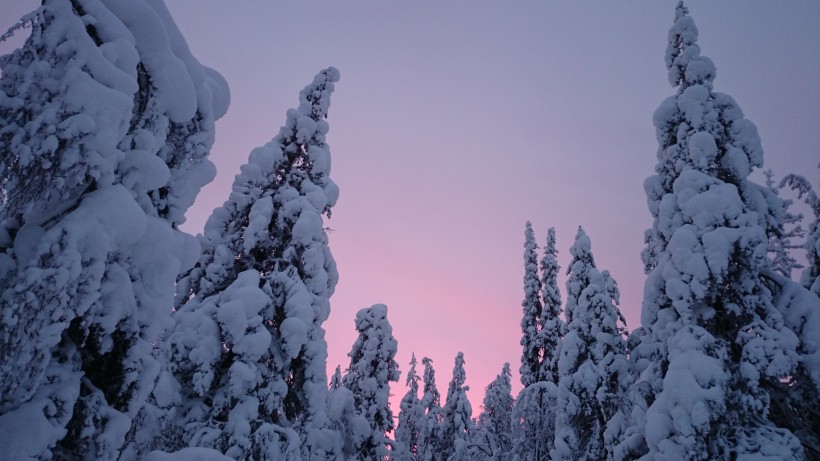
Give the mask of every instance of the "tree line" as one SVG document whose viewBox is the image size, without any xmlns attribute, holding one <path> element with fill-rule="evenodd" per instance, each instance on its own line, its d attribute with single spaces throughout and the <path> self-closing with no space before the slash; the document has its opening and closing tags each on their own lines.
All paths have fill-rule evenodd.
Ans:
<svg viewBox="0 0 820 461">
<path fill-rule="evenodd" d="M 730 96 L 714 91 L 715 67 L 697 45 L 698 30 L 683 3 L 677 5 L 664 59 L 674 94 L 662 102 L 653 117 L 659 144 L 655 173 L 643 183 L 653 220 L 642 256 L 646 278 L 640 327 L 627 332 L 614 276 L 596 266 L 589 237 L 580 226 L 573 241 L 562 300 L 555 228 L 540 248 L 531 225 L 525 224 L 520 376 L 523 390 L 513 397 L 509 363 L 486 388 L 481 411 L 476 418 L 467 396 L 465 357 L 458 353 L 445 397 L 438 391 L 432 360 L 411 358 L 398 414 L 389 406 L 390 386 L 400 380 L 396 343 L 384 304 L 359 310 L 349 364 L 328 378 L 324 328 L 338 276 L 324 224 L 338 198 L 326 137 L 331 96 L 341 75 L 334 67 L 324 69 L 305 87 L 275 138 L 253 151 L 236 176 L 228 199 L 214 211 L 196 239 L 178 229 L 201 187 L 216 174 L 207 157 L 214 140 L 214 121 L 226 112 L 230 96 L 224 78 L 194 59 L 163 3 L 156 1 L 47 0 L 13 29 L 31 29 L 25 45 L 0 59 L 0 441 L 1 459 L 294 460 L 508 460 L 817 459 L 820 455 L 820 202 L 807 179 L 793 174 L 758 185 L 748 177 L 764 163 L 758 132 Z M 813 213 L 807 227 L 780 192 L 791 188 Z M 805 251 L 805 266 L 794 255 Z"/>
</svg>

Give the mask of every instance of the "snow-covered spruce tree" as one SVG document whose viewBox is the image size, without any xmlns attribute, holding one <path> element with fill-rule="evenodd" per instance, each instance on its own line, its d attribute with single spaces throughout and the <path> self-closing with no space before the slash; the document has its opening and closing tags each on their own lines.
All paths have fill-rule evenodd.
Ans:
<svg viewBox="0 0 820 461">
<path fill-rule="evenodd" d="M 392 458 L 396 461 L 417 461 L 419 457 L 419 441 L 425 416 L 424 409 L 418 395 L 420 378 L 416 371 L 417 361 L 414 354 L 412 354 L 408 373 L 406 379 L 406 384 L 409 389 L 403 397 L 400 403 L 400 409 L 396 431 L 396 451 Z"/>
<path fill-rule="evenodd" d="M 196 240 L 175 229 L 201 186 L 213 179 L 213 165 L 205 159 L 213 140 L 214 119 L 224 113 L 228 99 L 224 79 L 196 62 L 161 1 L 118 2 L 93 0 L 47 0 L 25 19 L 33 31 L 23 47 L 0 59 L 0 152 L 0 228 L 0 426 L 0 443 L 9 459 L 114 459 L 124 456 L 124 443 L 154 384 L 159 365 L 152 355 L 152 345 L 168 325 L 177 273 L 196 262 Z M 185 133 L 170 129 L 175 124 L 190 127 Z M 153 198 L 164 194 L 162 208 Z"/>
<path fill-rule="evenodd" d="M 555 441 L 551 454 L 552 460 L 594 460 L 605 459 L 607 452 L 604 442 L 604 432 L 607 422 L 617 411 L 622 395 L 621 383 L 628 371 L 626 352 L 624 319 L 616 305 L 619 296 L 617 286 L 607 272 L 599 272 L 595 266 L 589 238 L 580 227 L 570 252 L 573 257 L 567 283 L 567 310 L 572 309 L 572 319 L 567 325 L 567 331 L 561 342 L 558 369 L 560 377 L 556 399 Z"/>
<path fill-rule="evenodd" d="M 421 404 L 424 411 L 424 418 L 423 423 L 419 430 L 418 454 L 417 458 L 423 461 L 429 461 L 441 459 L 438 450 L 441 438 L 441 426 L 442 416 L 441 397 L 436 385 L 435 374 L 432 360 L 427 357 L 422 357 L 422 364 L 424 365 L 423 384 L 423 394 L 421 400 Z"/>
<path fill-rule="evenodd" d="M 558 348 L 567 326 L 561 318 L 562 310 L 561 306 L 562 302 L 557 280 L 560 269 L 557 259 L 555 228 L 548 228 L 547 244 L 540 264 L 542 280 L 542 302 L 543 308 L 540 323 L 541 327 L 540 334 L 543 351 L 538 376 L 538 381 L 548 381 L 557 384 L 559 380 L 557 363 L 558 359 Z"/>
<path fill-rule="evenodd" d="M 543 353 L 540 334 L 543 307 L 541 298 L 542 288 L 538 272 L 537 245 L 531 223 L 527 221 L 525 227 L 524 260 L 524 298 L 522 302 L 523 313 L 521 323 L 522 335 L 520 343 L 523 349 L 521 358 L 520 373 L 521 382 L 525 387 L 537 382 Z"/>
<path fill-rule="evenodd" d="M 448 387 L 447 398 L 442 410 L 441 436 L 438 454 L 442 459 L 458 461 L 470 459 L 470 436 L 469 431 L 473 428 L 472 413 L 472 408 L 466 394 L 469 389 L 465 384 L 466 380 L 465 364 L 463 353 L 459 352 L 454 360 L 453 376 Z"/>
<path fill-rule="evenodd" d="M 768 270 L 767 241 L 781 213 L 767 188 L 747 180 L 752 168 L 762 166 L 762 150 L 755 126 L 745 118 L 732 97 L 712 90 L 716 70 L 711 60 L 700 55 L 696 27 L 682 3 L 678 3 L 665 57 L 671 83 L 678 91 L 664 102 L 653 115 L 659 144 L 656 174 L 645 181 L 649 207 L 654 220 L 645 254 L 648 272 L 642 310 L 641 357 L 645 359 L 635 368 L 640 375 L 628 394 L 633 400 L 632 421 L 615 452 L 618 459 L 733 459 L 755 454 L 777 459 L 801 459 L 804 453 L 795 435 L 773 423 L 769 417 L 770 389 L 795 370 L 797 339 L 773 303 L 773 294 L 761 276 Z"/>
<path fill-rule="evenodd" d="M 353 393 L 356 412 L 367 420 L 370 430 L 364 434 L 356 434 L 353 453 L 345 453 L 346 458 L 364 461 L 386 459 L 393 444 L 387 434 L 395 429 L 392 411 L 389 404 L 390 382 L 397 382 L 400 376 L 399 367 L 395 359 L 398 344 L 392 333 L 392 328 L 387 319 L 387 307 L 381 303 L 358 311 L 355 322 L 359 335 L 349 355 L 351 360 L 350 365 L 342 381 L 344 386 Z"/>
<path fill-rule="evenodd" d="M 478 454 L 480 458 L 502 461 L 513 459 L 513 450 L 512 429 L 514 400 L 511 394 L 511 372 L 509 363 L 505 363 L 500 373 L 493 382 L 486 387 L 482 411 L 478 419 L 478 427 L 483 440 L 475 442 L 482 447 Z"/>
<path fill-rule="evenodd" d="M 547 459 L 554 442 L 555 414 L 555 386 L 558 382 L 558 371 L 557 367 L 559 346 L 566 327 L 560 316 L 562 311 L 560 293 L 557 283 L 557 277 L 560 269 L 557 260 L 557 252 L 554 227 L 548 230 L 547 242 L 540 265 L 541 272 L 542 306 L 541 315 L 538 321 L 538 339 L 533 341 L 539 343 L 541 357 L 535 383 L 523 388 L 515 401 L 513 435 L 515 452 L 521 460 L 540 460 Z M 525 295 L 527 290 L 525 276 Z"/>
<path fill-rule="evenodd" d="M 182 405 L 176 411 L 173 399 L 165 399 L 165 407 L 171 409 L 183 446 L 212 447 L 235 458 L 274 459 L 327 459 L 339 448 L 338 434 L 328 429 L 327 406 L 326 344 L 322 324 L 329 315 L 329 299 L 339 278 L 323 226 L 322 214 L 329 214 L 338 197 L 338 188 L 330 178 L 330 152 L 325 140 L 330 97 L 340 73 L 332 67 L 321 71 L 300 94 L 300 107 L 288 111 L 286 123 L 271 142 L 253 151 L 235 179 L 229 199 L 209 217 L 202 239 L 203 253 L 198 263 L 179 281 L 176 302 L 176 327 L 168 340 L 169 383 L 179 385 Z"/>
</svg>

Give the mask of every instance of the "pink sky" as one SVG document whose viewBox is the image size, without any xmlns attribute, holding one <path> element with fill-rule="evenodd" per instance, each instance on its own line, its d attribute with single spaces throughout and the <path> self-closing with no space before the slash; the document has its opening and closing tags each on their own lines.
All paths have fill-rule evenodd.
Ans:
<svg viewBox="0 0 820 461">
<path fill-rule="evenodd" d="M 493 1 L 411 2 L 277 2 L 206 0 L 169 0 L 168 6 L 198 60 L 222 73 L 231 85 L 232 101 L 228 114 L 217 124 L 217 141 L 211 156 L 219 171 L 216 181 L 202 192 L 184 229 L 198 233 L 211 210 L 226 199 L 232 178 L 252 148 L 268 142 L 285 120 L 285 111 L 297 104 L 298 92 L 321 69 L 331 64 L 342 71 L 329 116 L 333 176 L 342 194 L 329 222 L 331 245 L 341 275 L 326 327 L 330 369 L 349 364 L 346 355 L 356 337 L 353 322 L 356 310 L 377 303 L 387 303 L 399 350 L 402 380 L 392 388 L 398 399 L 405 392 L 404 379 L 411 352 L 434 359 L 439 389 L 444 395 L 457 351 L 464 351 L 474 417 L 478 415 L 484 389 L 506 362 L 511 362 L 517 391 L 523 267 L 523 233 L 525 220 L 532 220 L 540 244 L 549 226 L 556 226 L 561 267 L 569 265 L 569 248 L 579 224 L 589 233 L 598 268 L 610 270 L 622 289 L 621 307 L 631 328 L 638 326 L 643 279 L 640 257 L 644 229 L 652 225 L 641 183 L 654 170 L 656 146 L 651 116 L 662 100 L 674 93 L 667 82 L 663 56 L 675 2 L 552 2 L 524 1 L 511 4 Z M 717 65 L 716 89 L 733 96 L 762 135 L 766 164 L 779 176 L 790 171 L 804 174 L 817 185 L 820 169 L 820 2 L 797 0 L 784 5 L 766 0 L 738 2 L 687 1 L 700 33 L 701 51 Z M 3 0 L 2 31 L 39 1 Z"/>
</svg>

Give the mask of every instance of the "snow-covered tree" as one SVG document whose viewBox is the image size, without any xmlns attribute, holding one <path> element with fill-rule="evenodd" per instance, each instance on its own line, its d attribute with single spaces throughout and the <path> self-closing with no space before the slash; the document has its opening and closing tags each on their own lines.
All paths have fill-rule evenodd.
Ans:
<svg viewBox="0 0 820 461">
<path fill-rule="evenodd" d="M 543 307 L 542 302 L 542 287 L 538 272 L 537 244 L 531 224 L 528 220 L 525 227 L 524 260 L 524 298 L 522 302 L 523 312 L 521 323 L 522 335 L 520 343 L 523 349 L 521 358 L 520 375 L 521 382 L 525 387 L 537 382 L 543 353 L 540 334 Z"/>
<path fill-rule="evenodd" d="M 174 332 L 168 338 L 169 383 L 179 385 L 182 404 L 179 408 L 168 398 L 158 403 L 171 410 L 175 426 L 182 432 L 182 446 L 212 447 L 235 458 L 274 459 L 323 459 L 334 456 L 340 441 L 328 427 L 326 358 L 327 350 L 322 324 L 329 315 L 329 300 L 338 279 L 335 263 L 330 253 L 321 215 L 329 213 L 338 196 L 338 188 L 330 178 L 330 152 L 325 140 L 330 97 L 340 73 L 332 67 L 321 71 L 300 94 L 300 107 L 288 111 L 286 123 L 271 142 L 252 151 L 248 161 L 235 178 L 229 199 L 209 217 L 201 243 L 204 251 L 197 265 L 178 281 Z"/>
<path fill-rule="evenodd" d="M 561 297 L 557 280 L 560 269 L 557 260 L 555 228 L 548 228 L 547 244 L 540 265 L 541 271 L 543 308 L 540 323 L 540 344 L 543 349 L 541 362 L 538 377 L 540 381 L 547 381 L 557 384 L 559 380 L 557 367 L 558 357 L 558 347 L 567 327 L 562 318 Z"/>
<path fill-rule="evenodd" d="M 442 410 L 441 436 L 438 454 L 444 460 L 466 460 L 470 458 L 469 447 L 470 440 L 469 433 L 473 426 L 472 415 L 472 408 L 466 394 L 469 389 L 465 384 L 466 380 L 465 364 L 463 353 L 459 351 L 454 362 L 453 376 L 448 387 L 447 398 Z"/>
<path fill-rule="evenodd" d="M 560 269 L 557 260 L 557 252 L 554 228 L 549 228 L 547 238 L 547 243 L 540 264 L 541 273 L 540 284 L 542 292 L 540 317 L 537 322 L 538 328 L 538 338 L 532 342 L 537 343 L 539 348 L 540 360 L 534 382 L 521 390 L 516 398 L 513 416 L 515 424 L 512 426 L 515 452 L 521 460 L 540 460 L 547 459 L 554 442 L 555 414 L 555 392 L 558 381 L 558 364 L 560 342 L 567 327 L 561 317 L 561 297 L 557 282 L 557 277 Z M 528 291 L 525 277 L 525 294 Z M 525 249 L 525 261 L 527 253 Z"/>
<path fill-rule="evenodd" d="M 398 344 L 392 333 L 392 328 L 387 319 L 387 307 L 381 303 L 358 311 L 355 322 L 359 335 L 349 355 L 351 363 L 341 383 L 354 394 L 356 412 L 367 420 L 370 430 L 365 434 L 355 434 L 354 452 L 345 454 L 348 459 L 363 460 L 371 460 L 386 459 L 393 444 L 387 434 L 395 429 L 392 411 L 389 402 L 390 391 L 389 383 L 398 381 L 400 376 L 399 367 L 395 359 Z"/>
<path fill-rule="evenodd" d="M 622 387 L 621 383 L 629 369 L 626 354 L 624 319 L 616 305 L 619 296 L 617 286 L 606 271 L 599 272 L 594 263 L 589 238 L 580 227 L 570 252 L 573 257 L 567 283 L 567 311 L 572 310 L 572 319 L 567 325 L 567 331 L 561 342 L 558 369 L 560 378 L 556 398 L 555 442 L 551 454 L 552 460 L 596 460 L 605 458 L 607 451 L 604 441 L 604 432 L 607 422 L 616 412 L 620 403 Z"/>
<path fill-rule="evenodd" d="M 419 430 L 418 455 L 418 459 L 425 461 L 431 461 L 436 459 L 440 459 L 438 450 L 441 438 L 441 426 L 442 416 L 441 397 L 436 385 L 435 374 L 432 360 L 427 357 L 422 357 L 422 364 L 424 365 L 423 384 L 423 394 L 421 400 L 421 404 L 424 411 L 424 420 L 422 425 Z"/>
<path fill-rule="evenodd" d="M 10 459 L 116 459 L 125 454 L 134 423 L 153 388 L 159 366 L 152 354 L 153 345 L 168 326 L 176 276 L 195 262 L 198 248 L 193 238 L 175 229 L 201 186 L 213 179 L 213 165 L 205 158 L 213 141 L 214 119 L 224 114 L 229 96 L 223 78 L 194 60 L 162 2 L 149 1 L 48 0 L 22 20 L 31 25 L 31 35 L 23 47 L 0 59 L 0 222 L 0 442 Z M 184 132 L 171 128 L 186 125 Z"/>
<path fill-rule="evenodd" d="M 783 216 L 779 219 L 782 229 L 774 229 L 775 233 L 769 235 L 768 250 L 771 260 L 771 269 L 776 271 L 790 278 L 793 271 L 804 267 L 791 253 L 802 246 L 795 239 L 801 240 L 806 236 L 801 224 L 804 215 L 792 213 L 789 209 L 794 201 L 787 199 L 782 199 Z M 769 169 L 763 172 L 766 179 L 766 186 L 773 195 L 778 196 L 781 188 L 775 184 L 773 171 Z"/>
<path fill-rule="evenodd" d="M 406 384 L 409 389 L 403 397 L 400 404 L 400 410 L 396 432 L 396 453 L 391 457 L 397 461 L 415 461 L 419 459 L 419 441 L 425 417 L 424 409 L 418 395 L 420 378 L 416 371 L 417 360 L 414 354 L 412 354 L 408 373 L 406 379 Z"/>
<path fill-rule="evenodd" d="M 342 386 L 342 379 L 341 366 L 338 364 L 335 370 L 329 381 L 329 392 L 331 393 Z"/>
<path fill-rule="evenodd" d="M 803 270 L 800 287 L 790 279 L 769 273 L 769 278 L 778 294 L 774 303 L 783 314 L 786 325 L 796 333 L 799 340 L 797 369 L 785 380 L 780 380 L 772 390 L 770 417 L 778 426 L 787 428 L 799 438 L 804 448 L 807 459 L 820 459 L 820 433 L 817 429 L 820 425 L 820 354 L 820 201 L 808 181 L 801 176 L 792 174 L 785 177 L 780 183 L 780 187 L 788 185 L 798 193 L 798 198 L 803 199 L 812 211 L 813 217 L 805 243 L 808 266 Z"/>
<path fill-rule="evenodd" d="M 485 458 L 500 461 L 512 459 L 513 451 L 512 429 L 514 400 L 511 394 L 511 372 L 509 363 L 505 363 L 500 374 L 486 387 L 482 411 L 478 419 L 478 427 L 483 440 L 475 442 L 482 446 L 481 456 Z"/>
<path fill-rule="evenodd" d="M 653 116 L 659 145 L 656 173 L 644 182 L 653 221 L 646 257 L 648 272 L 642 308 L 641 359 L 634 370 L 640 374 L 629 393 L 634 401 L 630 424 L 615 451 L 620 459 L 731 459 L 764 454 L 772 459 L 801 459 L 804 453 L 795 435 L 773 423 L 769 415 L 771 388 L 795 371 L 797 339 L 773 303 L 773 294 L 761 276 L 769 269 L 766 244 L 782 213 L 781 202 L 763 186 L 746 179 L 753 168 L 762 166 L 763 154 L 756 127 L 745 118 L 733 98 L 714 91 L 715 65 L 701 54 L 697 42 L 698 32 L 683 3 L 678 3 L 665 57 L 671 83 L 678 91 L 663 102 Z"/>
<path fill-rule="evenodd" d="M 804 200 L 811 210 L 813 215 L 813 220 L 809 225 L 805 243 L 807 265 L 804 270 L 801 277 L 801 283 L 820 298 L 820 199 L 808 180 L 802 176 L 794 174 L 790 174 L 783 178 L 780 184 L 780 189 L 786 185 L 798 193 L 798 197 Z"/>
</svg>

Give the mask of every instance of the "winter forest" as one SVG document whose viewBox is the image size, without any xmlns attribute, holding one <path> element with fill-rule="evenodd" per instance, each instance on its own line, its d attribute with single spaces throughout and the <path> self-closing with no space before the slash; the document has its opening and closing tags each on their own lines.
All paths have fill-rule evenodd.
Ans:
<svg viewBox="0 0 820 461">
<path fill-rule="evenodd" d="M 244 155 L 229 192 L 195 237 L 182 227 L 200 192 L 217 175 L 210 154 L 231 99 L 227 79 L 195 58 L 163 0 L 45 0 L 0 38 L 25 37 L 18 48 L 0 57 L 0 460 L 87 460 L 210 461 L 239 460 L 551 461 L 612 460 L 820 460 L 820 203 L 817 171 L 775 172 L 765 168 L 761 136 L 733 98 L 716 87 L 717 67 L 699 45 L 695 21 L 682 1 L 669 9 L 668 40 L 657 64 L 665 63 L 670 87 L 652 115 L 657 144 L 654 172 L 642 182 L 647 207 L 639 325 L 627 325 L 616 275 L 595 263 L 592 236 L 583 227 L 542 229 L 522 221 L 520 305 L 508 315 L 520 320 L 516 360 L 498 364 L 498 376 L 468 397 L 467 366 L 483 359 L 457 352 L 449 363 L 433 362 L 426 350 L 414 350 L 408 363 L 399 363 L 390 307 L 378 303 L 362 309 L 350 320 L 357 336 L 342 364 L 330 363 L 326 329 L 340 272 L 333 254 L 332 211 L 341 193 L 331 174 L 331 98 L 345 86 L 336 67 L 322 68 L 293 99 L 274 138 Z M 557 233 L 572 242 L 560 246 Z"/>
</svg>

